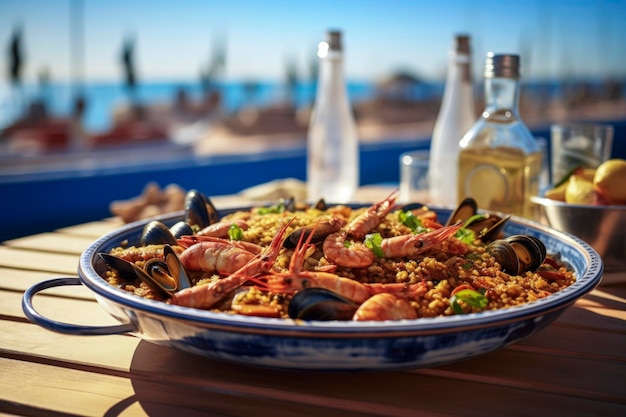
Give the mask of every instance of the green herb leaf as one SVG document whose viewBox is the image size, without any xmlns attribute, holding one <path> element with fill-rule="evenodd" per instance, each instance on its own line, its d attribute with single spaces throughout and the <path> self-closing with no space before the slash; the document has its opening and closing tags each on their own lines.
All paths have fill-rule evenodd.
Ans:
<svg viewBox="0 0 626 417">
<path fill-rule="evenodd" d="M 416 216 L 410 211 L 402 211 L 401 209 L 398 213 L 398 219 L 406 226 L 411 229 L 412 232 L 418 234 L 426 231 L 427 230 L 423 225 L 422 220 Z"/>
<path fill-rule="evenodd" d="M 482 220 L 488 218 L 488 215 L 484 214 L 476 214 L 467 219 L 463 225 L 463 228 L 466 228 L 474 222 L 478 220 Z"/>
<path fill-rule="evenodd" d="M 243 229 L 234 223 L 232 224 L 231 224 L 228 230 L 228 235 L 231 240 L 240 241 L 243 239 Z"/>
<path fill-rule="evenodd" d="M 455 237 L 459 240 L 467 244 L 472 244 L 475 240 L 475 234 L 472 230 L 463 228 L 461 228 L 455 233 L 454 237 Z"/>
<path fill-rule="evenodd" d="M 364 243 L 369 249 L 371 249 L 376 257 L 380 258 L 384 257 L 384 253 L 381 247 L 383 238 L 379 233 L 375 233 L 371 234 L 367 234 Z"/>
<path fill-rule="evenodd" d="M 477 309 L 482 310 L 488 305 L 488 299 L 482 294 L 477 291 L 470 289 L 464 289 L 457 292 L 450 300 L 451 305 L 456 314 L 464 314 L 464 311 L 462 307 L 458 302 L 461 301 L 469 306 Z"/>
<path fill-rule="evenodd" d="M 283 202 L 281 202 L 276 205 L 271 206 L 267 207 L 262 207 L 258 209 L 258 214 L 262 215 L 266 214 L 270 214 L 274 213 L 279 214 L 284 212 L 285 208 L 285 206 Z"/>
</svg>

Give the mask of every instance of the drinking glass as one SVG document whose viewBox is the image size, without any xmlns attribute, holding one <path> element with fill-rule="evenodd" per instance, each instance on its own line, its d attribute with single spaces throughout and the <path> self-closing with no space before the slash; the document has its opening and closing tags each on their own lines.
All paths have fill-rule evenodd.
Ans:
<svg viewBox="0 0 626 417">
<path fill-rule="evenodd" d="M 575 167 L 596 168 L 603 162 L 610 158 L 614 131 L 613 126 L 606 124 L 584 123 L 562 123 L 551 126 L 552 181 L 556 183 L 560 181 Z"/>
<path fill-rule="evenodd" d="M 427 203 L 429 199 L 429 183 L 428 179 L 429 161 L 430 155 L 429 151 L 420 150 L 406 152 L 400 155 L 400 192 L 399 201 L 405 203 Z"/>
</svg>

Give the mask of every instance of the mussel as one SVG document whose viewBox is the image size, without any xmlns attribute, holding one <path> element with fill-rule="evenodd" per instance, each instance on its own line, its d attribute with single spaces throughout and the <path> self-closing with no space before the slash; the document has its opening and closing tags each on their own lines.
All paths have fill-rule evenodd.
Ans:
<svg viewBox="0 0 626 417">
<path fill-rule="evenodd" d="M 484 242 L 489 242 L 498 238 L 502 230 L 510 218 L 511 214 L 504 217 L 489 213 L 485 213 L 477 217 L 478 211 L 478 207 L 476 202 L 473 198 L 469 197 L 462 201 L 456 209 L 450 216 L 445 226 L 448 226 L 460 222 L 466 222 L 474 216 L 476 216 L 470 223 L 465 225 L 465 228 L 472 230 L 476 235 L 476 237 Z"/>
<path fill-rule="evenodd" d="M 463 200 L 451 214 L 447 221 L 446 226 L 447 226 L 461 222 L 465 222 L 473 216 L 478 213 L 478 206 L 476 201 L 473 198 L 469 197 Z"/>
<path fill-rule="evenodd" d="M 328 208 L 328 206 L 324 198 L 320 198 L 317 202 L 313 207 L 316 209 L 323 211 L 327 210 Z"/>
<path fill-rule="evenodd" d="M 168 298 L 173 294 L 185 288 L 191 287 L 191 282 L 188 275 L 178 257 L 174 251 L 169 245 L 164 245 L 164 259 L 158 258 L 153 258 L 146 262 L 143 269 L 136 264 L 106 253 L 100 253 L 99 256 L 109 268 L 116 270 L 119 276 L 124 279 L 131 281 L 138 279 L 144 283 L 154 292 L 164 298 Z"/>
<path fill-rule="evenodd" d="M 170 231 L 174 237 L 178 239 L 182 236 L 189 235 L 193 235 L 194 231 L 192 227 L 185 221 L 181 220 L 174 224 L 170 229 Z"/>
<path fill-rule="evenodd" d="M 143 228 L 139 243 L 140 246 L 165 244 L 172 245 L 177 245 L 177 241 L 176 238 L 167 226 L 159 221 L 154 220 L 147 223 Z"/>
<path fill-rule="evenodd" d="M 339 320 L 351 320 L 359 305 L 331 291 L 321 288 L 307 288 L 296 293 L 290 301 L 288 308 L 288 316 L 293 319 L 326 321 Z"/>
<path fill-rule="evenodd" d="M 513 275 L 519 275 L 528 271 L 533 272 L 543 263 L 547 255 L 547 251 L 545 245 L 536 237 L 528 235 L 514 235 L 503 239 L 494 241 L 487 246 L 488 253 L 493 256 L 502 268 L 503 272 Z"/>
<path fill-rule="evenodd" d="M 194 229 L 201 230 L 210 225 L 219 221 L 220 217 L 219 213 L 209 198 L 203 194 L 196 190 L 189 190 L 185 197 L 185 222 Z"/>
</svg>

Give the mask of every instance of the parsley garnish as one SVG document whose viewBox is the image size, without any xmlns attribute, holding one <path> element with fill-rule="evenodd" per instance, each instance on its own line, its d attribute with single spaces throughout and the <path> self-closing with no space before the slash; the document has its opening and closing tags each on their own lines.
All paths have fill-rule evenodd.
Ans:
<svg viewBox="0 0 626 417">
<path fill-rule="evenodd" d="M 380 258 L 384 257 L 384 253 L 381 247 L 383 238 L 379 233 L 374 233 L 366 235 L 364 243 L 369 249 L 371 249 L 376 257 Z"/>
<path fill-rule="evenodd" d="M 284 212 L 285 210 L 285 205 L 282 201 L 276 205 L 271 206 L 267 207 L 262 207 L 258 209 L 258 214 L 264 215 L 265 214 L 270 214 L 275 213 L 279 214 Z"/>
<path fill-rule="evenodd" d="M 471 244 L 473 243 L 475 239 L 475 235 L 473 231 L 469 229 L 461 228 L 455 233 L 454 237 L 463 242 L 467 244 Z"/>
<path fill-rule="evenodd" d="M 427 231 L 427 228 L 424 227 L 421 219 L 416 216 L 410 211 L 402 211 L 401 209 L 398 213 L 398 217 L 401 222 L 406 226 L 411 229 L 412 232 L 416 234 L 421 233 Z"/>
</svg>

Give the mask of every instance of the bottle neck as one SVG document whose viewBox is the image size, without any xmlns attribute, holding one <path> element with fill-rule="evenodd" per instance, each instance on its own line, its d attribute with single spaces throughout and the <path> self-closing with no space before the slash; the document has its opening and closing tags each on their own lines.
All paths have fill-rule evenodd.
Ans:
<svg viewBox="0 0 626 417">
<path fill-rule="evenodd" d="M 339 85 L 343 85 L 344 78 L 343 69 L 343 54 L 339 51 L 332 51 L 332 50 L 328 52 L 328 55 L 321 59 L 320 68 L 320 82 L 331 82 L 336 83 Z"/>
<path fill-rule="evenodd" d="M 448 72 L 448 82 L 459 79 L 463 83 L 470 84 L 472 83 L 470 57 L 468 54 L 460 53 L 455 51 L 451 51 L 449 59 Z"/>
<path fill-rule="evenodd" d="M 499 118 L 503 117 L 508 118 L 518 118 L 519 92 L 519 80 L 514 78 L 496 77 L 485 79 L 485 99 L 486 103 L 483 117 L 490 118 L 495 117 Z"/>
<path fill-rule="evenodd" d="M 339 51 L 329 51 L 327 56 L 321 59 L 320 68 L 319 82 L 316 101 L 316 106 L 324 108 L 334 108 L 347 106 L 348 99 L 347 88 L 344 78 L 343 61 L 343 54 Z"/>
</svg>

